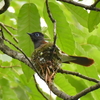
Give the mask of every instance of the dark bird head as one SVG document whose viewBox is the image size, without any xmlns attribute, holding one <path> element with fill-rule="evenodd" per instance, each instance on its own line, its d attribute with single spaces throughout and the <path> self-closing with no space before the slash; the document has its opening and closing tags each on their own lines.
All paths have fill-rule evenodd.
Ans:
<svg viewBox="0 0 100 100">
<path fill-rule="evenodd" d="M 35 49 L 42 45 L 42 44 L 46 43 L 44 39 L 44 35 L 40 32 L 35 32 L 33 33 L 28 33 L 28 34 L 31 38 L 32 42 L 33 41 Z"/>
</svg>

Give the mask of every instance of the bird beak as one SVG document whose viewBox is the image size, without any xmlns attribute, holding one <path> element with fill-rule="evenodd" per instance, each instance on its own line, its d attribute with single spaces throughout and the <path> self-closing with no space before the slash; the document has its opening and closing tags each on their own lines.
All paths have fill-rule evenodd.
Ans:
<svg viewBox="0 0 100 100">
<path fill-rule="evenodd" d="M 31 35 L 31 33 L 28 33 L 26 34 Z"/>
</svg>

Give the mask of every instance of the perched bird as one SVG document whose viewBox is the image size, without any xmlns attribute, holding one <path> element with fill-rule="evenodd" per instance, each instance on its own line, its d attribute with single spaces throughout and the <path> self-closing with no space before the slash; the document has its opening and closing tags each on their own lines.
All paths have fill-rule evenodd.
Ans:
<svg viewBox="0 0 100 100">
<path fill-rule="evenodd" d="M 64 63 L 70 63 L 70 62 L 74 63 L 85 66 L 89 66 L 93 64 L 94 62 L 94 60 L 90 58 L 85 57 L 73 56 L 67 54 L 61 51 L 60 54 L 61 52 L 61 57 L 60 58 L 63 64 Z M 31 38 L 32 42 L 33 41 L 35 49 L 39 48 L 40 47 L 44 44 L 49 44 L 49 42 L 46 42 L 44 38 L 44 35 L 40 32 L 35 32 L 33 33 L 28 33 Z"/>
</svg>

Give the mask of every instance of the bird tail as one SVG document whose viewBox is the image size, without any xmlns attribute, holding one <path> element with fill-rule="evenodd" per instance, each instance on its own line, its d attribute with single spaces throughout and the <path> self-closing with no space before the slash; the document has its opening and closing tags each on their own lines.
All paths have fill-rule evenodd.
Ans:
<svg viewBox="0 0 100 100">
<path fill-rule="evenodd" d="M 88 67 L 89 66 L 93 64 L 94 62 L 94 60 L 90 58 L 84 57 L 72 56 L 69 57 L 73 59 L 69 59 L 71 60 L 68 62 L 69 61 L 66 62 L 66 61 L 62 63 L 66 63 L 72 62 L 80 65 Z"/>
</svg>

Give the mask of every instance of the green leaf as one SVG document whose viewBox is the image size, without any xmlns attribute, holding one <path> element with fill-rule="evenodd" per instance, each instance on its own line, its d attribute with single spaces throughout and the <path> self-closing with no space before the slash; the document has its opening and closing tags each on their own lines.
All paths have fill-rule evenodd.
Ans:
<svg viewBox="0 0 100 100">
<path fill-rule="evenodd" d="M 64 100 L 58 97 L 56 97 L 56 100 Z"/>
<path fill-rule="evenodd" d="M 77 43 L 76 44 L 76 48 L 75 53 L 78 55 L 86 55 L 86 53 L 84 49 L 83 50 L 82 46 Z"/>
<path fill-rule="evenodd" d="M 87 27 L 88 16 L 88 12 L 82 8 L 77 6 L 66 3 L 63 3 L 68 10 L 72 13 L 73 18 L 76 18 L 77 20 L 82 26 Z"/>
<path fill-rule="evenodd" d="M 95 46 L 99 49 L 100 49 L 100 37 L 93 35 L 92 35 L 88 38 L 87 43 Z"/>
<path fill-rule="evenodd" d="M 88 21 L 88 26 L 89 32 L 92 32 L 95 28 L 96 30 L 97 26 L 100 22 L 99 18 L 100 16 L 100 12 L 94 11 L 90 11 Z M 98 3 L 97 7 L 100 7 L 100 3 Z"/>
<path fill-rule="evenodd" d="M 0 89 L 2 92 L 2 97 L 0 93 L 0 99 L 5 100 L 19 100 L 16 95 L 14 91 L 10 88 L 9 83 L 10 82 L 6 79 L 2 78 L 1 80 L 0 78 L 0 85 L 1 89 Z"/>
<path fill-rule="evenodd" d="M 39 15 L 37 7 L 36 8 L 35 4 L 29 3 L 25 4 L 21 7 L 21 8 L 19 12 L 18 19 L 18 29 L 17 34 L 18 32 L 19 45 L 22 50 L 28 55 L 30 55 L 32 53 L 33 49 L 32 40 L 31 42 L 30 38 L 27 33 L 30 32 L 40 31 L 41 30 L 40 25 L 40 15 Z"/>
<path fill-rule="evenodd" d="M 37 7 L 34 5 L 36 4 L 28 3 L 26 4 L 25 4 L 21 7 L 18 17 L 18 30 L 17 34 L 18 32 L 19 45 L 22 50 L 29 56 L 30 56 L 33 51 L 33 45 L 31 40 L 28 34 L 26 33 L 31 32 L 39 31 L 41 30 L 40 25 L 40 15 L 39 15 Z M 31 77 L 33 73 L 33 72 L 30 68 L 25 65 L 22 64 L 23 68 L 22 66 L 23 71 L 27 78 L 28 81 Z"/>
<path fill-rule="evenodd" d="M 14 90 L 17 95 L 17 96 L 19 99 L 20 100 L 29 100 L 29 98 L 27 94 L 26 94 L 24 89 L 23 89 L 19 86 L 17 87 L 15 87 Z"/>
<path fill-rule="evenodd" d="M 27 93 L 29 98 L 32 98 L 28 100 L 44 100 L 44 98 L 40 93 L 37 88 L 35 82 L 33 78 L 31 78 L 31 79 L 28 83 L 24 75 L 20 75 L 20 84 L 23 89 L 24 87 L 24 91 L 26 91 L 26 93 Z"/>
<path fill-rule="evenodd" d="M 68 82 L 76 89 L 77 93 L 78 93 L 84 89 L 86 88 L 86 86 L 82 80 L 75 76 L 68 75 L 64 75 L 67 80 L 68 78 Z M 78 85 L 77 86 L 77 84 L 78 84 Z"/>
<path fill-rule="evenodd" d="M 70 75 L 68 75 L 66 77 L 72 86 L 76 89 L 77 93 L 81 92 L 83 90 L 87 88 L 87 85 L 85 84 L 85 81 L 83 79 L 81 79 L 75 76 L 70 76 Z M 93 100 L 94 98 L 92 93 L 90 93 L 84 96 L 83 96 L 83 98 L 79 98 L 83 100 L 89 100 L 90 99 Z M 85 98 L 83 99 L 83 98 Z M 86 99 L 87 98 L 87 99 Z"/>
<path fill-rule="evenodd" d="M 73 54 L 75 47 L 74 40 L 72 35 L 71 30 L 65 16 L 63 12 L 58 5 L 51 2 L 49 2 L 50 11 L 51 11 L 53 18 L 56 20 L 57 24 L 57 29 L 56 27 L 57 33 L 57 38 L 58 36 L 57 40 L 57 44 L 60 48 L 62 50 L 65 52 L 67 52 L 69 54 Z M 46 22 L 49 28 L 50 26 L 52 30 L 52 33 L 50 33 L 48 34 L 53 34 L 53 29 L 52 26 L 54 24 L 51 25 L 50 19 L 46 19 L 44 16 Z M 44 15 L 45 17 L 45 14 Z"/>
<path fill-rule="evenodd" d="M 57 87 L 61 88 L 59 89 L 70 95 L 75 95 L 76 94 L 76 90 L 75 89 L 68 81 L 69 80 L 65 78 L 64 75 L 60 74 L 56 74 L 55 80 L 54 81 L 57 86 Z"/>
<path fill-rule="evenodd" d="M 87 67 L 77 66 L 78 68 L 78 72 L 82 73 L 81 74 L 92 78 L 99 79 L 97 69 L 96 70 L 95 66 L 91 65 L 93 66 Z M 100 99 L 99 94 L 100 89 L 99 91 L 99 89 L 95 91 L 88 94 L 92 94 L 89 96 L 92 98 L 94 98 L 94 100 L 98 100 Z M 84 81 L 88 88 L 88 86 L 90 86 L 95 85 L 95 84 L 85 80 Z M 96 93 L 96 91 L 97 91 L 97 92 Z M 89 98 L 89 97 L 88 96 L 88 98 Z M 97 98 L 98 98 L 99 99 L 97 99 Z"/>
<path fill-rule="evenodd" d="M 22 69 L 27 79 L 27 81 L 29 81 L 33 75 L 34 73 L 34 71 L 28 66 L 23 63 L 21 63 L 22 67 Z"/>
</svg>

